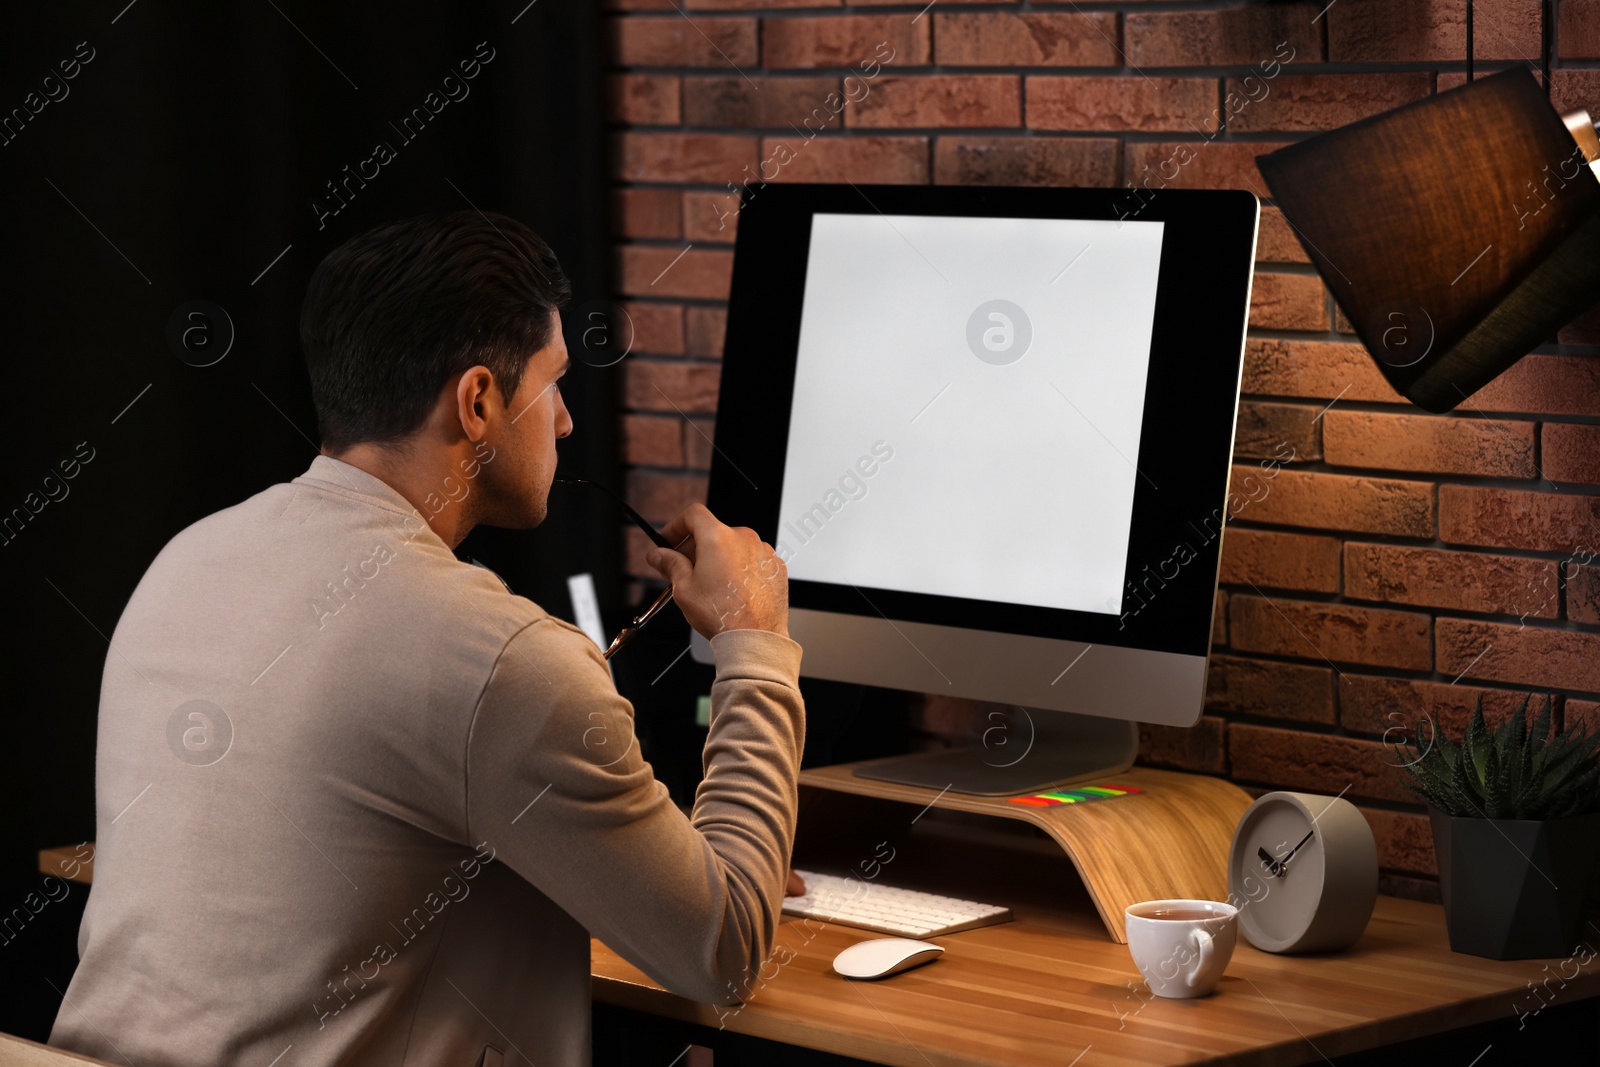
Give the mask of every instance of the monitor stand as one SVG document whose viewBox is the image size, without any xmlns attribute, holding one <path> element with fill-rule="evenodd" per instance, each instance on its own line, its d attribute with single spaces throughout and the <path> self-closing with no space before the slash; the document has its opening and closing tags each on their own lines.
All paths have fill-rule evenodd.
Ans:
<svg viewBox="0 0 1600 1067">
<path fill-rule="evenodd" d="M 1078 872 L 1112 940 L 1126 943 L 1125 908 L 1135 902 L 1170 898 L 1230 900 L 1227 862 L 1235 829 L 1253 799 L 1242 788 L 1219 777 L 1136 766 L 1117 772 L 1112 782 L 1137 791 L 1097 801 L 1041 807 L 1014 803 L 1005 798 L 957 793 L 947 776 L 928 786 L 912 786 L 861 775 L 862 764 L 845 764 L 801 770 L 802 823 L 820 819 L 824 833 L 830 826 L 857 825 L 848 805 L 823 799 L 829 794 L 845 794 L 905 805 L 904 826 L 912 825 L 931 809 L 993 817 L 1032 824 L 1060 846 Z M 1006 887 L 996 884 L 994 902 L 1007 903 Z"/>
<path fill-rule="evenodd" d="M 1009 796 L 1040 792 L 1065 783 L 1120 774 L 1132 766 L 1138 750 L 1138 724 L 1127 721 L 1012 705 L 1002 710 L 991 711 L 978 723 L 980 733 L 968 747 L 893 757 L 857 765 L 852 773 L 863 778 L 979 796 Z"/>
</svg>

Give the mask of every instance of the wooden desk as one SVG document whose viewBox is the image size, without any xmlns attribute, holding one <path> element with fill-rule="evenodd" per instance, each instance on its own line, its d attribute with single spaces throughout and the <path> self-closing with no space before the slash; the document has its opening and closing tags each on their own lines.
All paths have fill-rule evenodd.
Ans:
<svg viewBox="0 0 1600 1067">
<path fill-rule="evenodd" d="M 100 1065 L 104 1067 L 113 1067 L 109 1062 L 50 1047 L 9 1034 L 0 1033 L 0 1065 L 7 1067 L 82 1067 L 86 1065 Z"/>
<path fill-rule="evenodd" d="M 1241 939 L 1217 993 L 1203 1000 L 1167 1000 L 1149 995 L 1125 945 L 1113 943 L 1060 847 L 1018 823 L 1011 833 L 974 817 L 932 811 L 907 828 L 902 805 L 858 810 L 823 840 L 838 854 L 873 855 L 861 842 L 889 840 L 896 853 L 880 880 L 914 888 L 931 886 L 1013 907 L 1015 922 L 935 939 L 947 952 L 931 964 L 873 983 L 850 982 L 831 973 L 831 959 L 843 948 L 872 934 L 845 927 L 782 921 L 773 960 L 742 1008 L 719 1008 L 683 1000 L 661 989 L 597 941 L 593 948 L 593 993 L 597 1003 L 861 1060 L 905 1067 L 1091 1066 L 1219 1063 L 1272 1066 L 1310 1063 L 1484 1022 L 1516 1023 L 1516 1013 L 1540 1008 L 1529 986 L 1551 978 L 1545 998 L 1559 1006 L 1600 995 L 1600 958 L 1583 967 L 1558 961 L 1492 961 L 1450 952 L 1440 906 L 1382 896 L 1364 938 L 1345 953 L 1291 958 L 1260 952 Z M 802 833 L 795 864 L 842 872 L 852 861 L 827 866 L 815 860 L 819 843 Z M 1522 1019 L 1529 1033 L 1555 1024 L 1549 1011 Z M 882 836 L 898 821 L 899 838 Z"/>
</svg>

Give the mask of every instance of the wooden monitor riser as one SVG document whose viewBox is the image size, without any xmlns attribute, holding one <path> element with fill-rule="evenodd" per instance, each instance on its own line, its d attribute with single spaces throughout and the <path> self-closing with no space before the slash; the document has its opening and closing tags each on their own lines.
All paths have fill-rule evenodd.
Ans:
<svg viewBox="0 0 1600 1067">
<path fill-rule="evenodd" d="M 1026 822 L 1041 829 L 1062 848 L 1075 867 L 1113 941 L 1125 944 L 1124 911 L 1128 905 L 1145 900 L 1176 897 L 1226 900 L 1228 896 L 1226 865 L 1234 829 L 1253 798 L 1240 787 L 1218 778 L 1134 766 L 1103 781 L 1135 787 L 1144 792 L 1104 800 L 1043 808 L 1009 803 L 1006 799 L 965 795 L 858 777 L 852 771 L 859 763 L 802 770 L 801 786 L 926 807 L 955 810 Z M 1101 784 L 1099 778 L 1081 784 Z"/>
</svg>

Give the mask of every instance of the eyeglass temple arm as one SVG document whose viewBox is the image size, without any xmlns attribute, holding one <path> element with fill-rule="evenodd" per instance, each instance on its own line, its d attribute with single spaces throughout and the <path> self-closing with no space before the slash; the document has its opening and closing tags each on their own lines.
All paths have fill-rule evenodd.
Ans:
<svg viewBox="0 0 1600 1067">
<path fill-rule="evenodd" d="M 670 586 L 659 595 L 657 599 L 628 625 L 621 630 L 603 654 L 604 658 L 609 659 L 617 651 L 640 629 L 671 601 L 673 590 Z"/>
</svg>

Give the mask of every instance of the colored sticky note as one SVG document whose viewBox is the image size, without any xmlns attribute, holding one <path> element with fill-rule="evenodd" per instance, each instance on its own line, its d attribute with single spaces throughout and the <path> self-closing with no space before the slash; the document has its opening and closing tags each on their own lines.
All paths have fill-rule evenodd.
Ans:
<svg viewBox="0 0 1600 1067">
<path fill-rule="evenodd" d="M 1070 789 L 1058 789 L 1031 795 L 1008 798 L 1008 802 L 1027 806 L 1044 807 L 1066 804 L 1092 802 L 1142 792 L 1140 788 L 1109 784 L 1096 786 L 1077 786 Z"/>
</svg>

